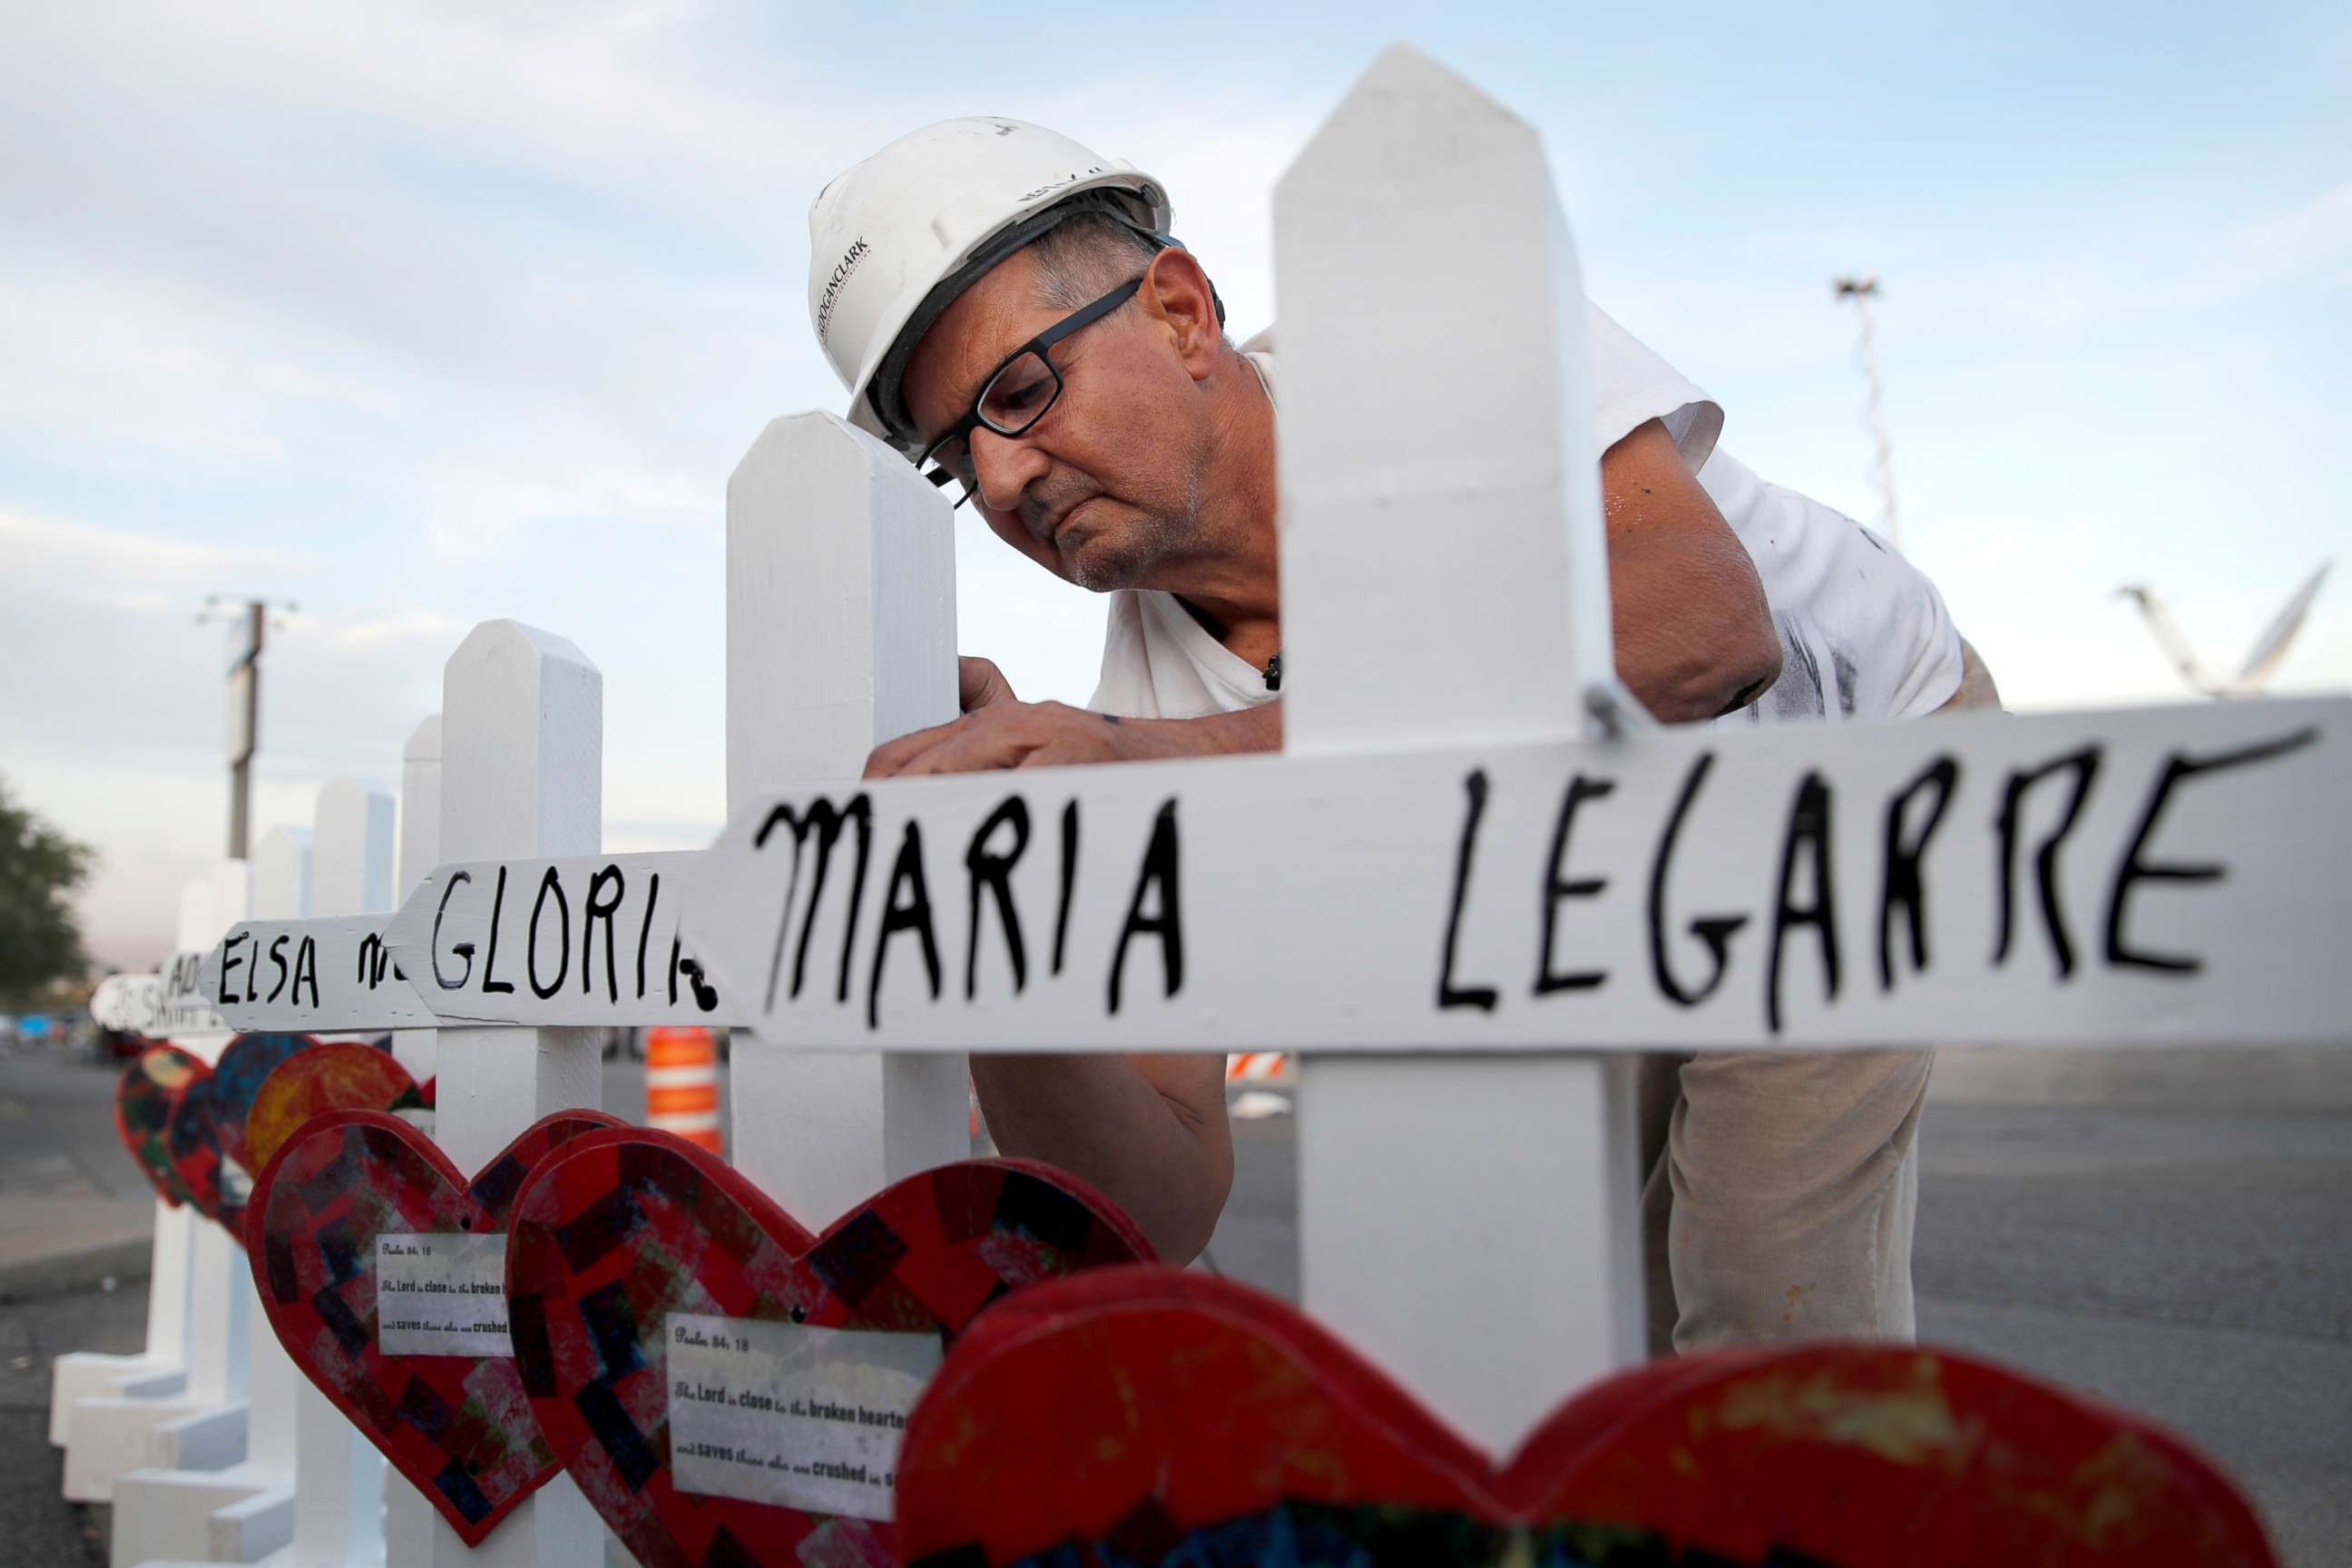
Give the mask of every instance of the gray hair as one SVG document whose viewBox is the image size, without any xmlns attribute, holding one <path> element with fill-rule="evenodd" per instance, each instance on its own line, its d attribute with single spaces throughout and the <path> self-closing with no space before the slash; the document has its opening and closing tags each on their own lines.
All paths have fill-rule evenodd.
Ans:
<svg viewBox="0 0 2352 1568">
<path fill-rule="evenodd" d="M 1135 276 L 1163 248 L 1162 242 L 1117 214 L 1099 208 L 1076 212 L 1043 234 L 1027 247 L 1037 267 L 1037 291 L 1043 303 L 1076 311 Z"/>
</svg>

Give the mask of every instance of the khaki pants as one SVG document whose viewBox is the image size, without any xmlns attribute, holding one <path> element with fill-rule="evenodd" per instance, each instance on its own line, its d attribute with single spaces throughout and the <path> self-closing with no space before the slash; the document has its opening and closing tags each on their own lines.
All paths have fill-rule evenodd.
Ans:
<svg viewBox="0 0 2352 1568">
<path fill-rule="evenodd" d="M 1931 1050 L 1790 1054 L 1746 1053 L 1643 1058 L 1640 1077 L 1650 1353 L 1795 1339 L 1851 1338 L 1909 1341 L 1916 1335 L 1910 1265 L 1916 1194 L 1916 1134 L 1932 1061 Z"/>
</svg>

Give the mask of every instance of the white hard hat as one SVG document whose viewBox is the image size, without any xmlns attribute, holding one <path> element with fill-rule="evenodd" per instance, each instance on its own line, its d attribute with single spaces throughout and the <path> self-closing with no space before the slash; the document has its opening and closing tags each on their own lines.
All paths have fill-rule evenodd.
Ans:
<svg viewBox="0 0 2352 1568">
<path fill-rule="evenodd" d="M 848 420 L 873 434 L 908 446 L 915 437 L 898 397 L 899 374 L 925 331 L 969 283 L 1068 215 L 1064 205 L 1086 195 L 1134 226 L 1165 239 L 1171 214 L 1161 184 L 1123 161 L 1104 159 L 1075 141 L 1034 124 L 1001 118 L 966 118 L 935 123 L 901 137 L 830 182 L 812 203 L 809 310 L 821 348 L 852 395 Z"/>
</svg>

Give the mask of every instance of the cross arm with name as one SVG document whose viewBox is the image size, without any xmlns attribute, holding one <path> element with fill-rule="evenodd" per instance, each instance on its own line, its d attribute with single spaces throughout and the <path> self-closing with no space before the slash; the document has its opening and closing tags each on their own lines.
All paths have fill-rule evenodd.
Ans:
<svg viewBox="0 0 2352 1568">
<path fill-rule="evenodd" d="M 1993 715 L 1748 733 L 1714 729 L 1301 759 L 1266 757 L 813 788 L 761 803 L 734 821 L 701 867 L 694 932 L 749 1026 L 785 1048 L 1152 1049 L 1263 1047 L 1304 1049 L 1755 1049 L 1970 1042 L 2259 1043 L 2330 1038 L 2352 1005 L 2352 983 L 2329 959 L 2352 899 L 2321 867 L 2352 861 L 2352 829 L 2326 805 L 2347 774 L 2348 702 L 2333 700 L 2030 718 Z"/>
</svg>

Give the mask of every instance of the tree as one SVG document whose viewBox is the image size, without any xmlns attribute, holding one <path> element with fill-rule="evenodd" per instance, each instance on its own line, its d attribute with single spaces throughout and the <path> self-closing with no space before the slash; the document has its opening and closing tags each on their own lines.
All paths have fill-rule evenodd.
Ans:
<svg viewBox="0 0 2352 1568">
<path fill-rule="evenodd" d="M 78 922 L 68 901 L 71 892 L 85 879 L 95 859 L 95 850 L 68 837 L 28 810 L 15 805 L 0 782 L 0 1000 L 18 1002 L 33 998 L 55 983 L 82 979 L 88 967 Z"/>
</svg>

